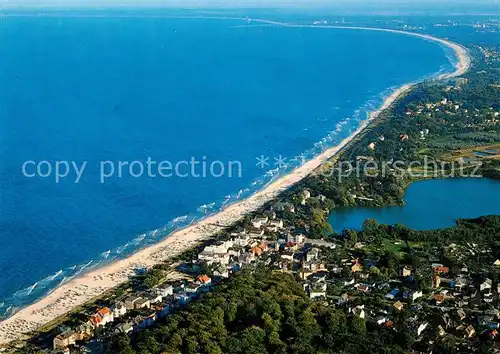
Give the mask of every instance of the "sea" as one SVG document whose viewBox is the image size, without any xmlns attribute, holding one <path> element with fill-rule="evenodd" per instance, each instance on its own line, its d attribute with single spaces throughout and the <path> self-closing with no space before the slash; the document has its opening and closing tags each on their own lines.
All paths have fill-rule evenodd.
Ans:
<svg viewBox="0 0 500 354">
<path fill-rule="evenodd" d="M 295 28 L 263 25 L 248 19 L 217 19 L 205 17 L 136 15 L 105 11 L 98 14 L 67 11 L 49 14 L 37 13 L 2 16 L 0 31 L 0 316 L 6 317 L 50 292 L 56 287 L 89 270 L 120 258 L 167 237 L 173 231 L 197 221 L 263 188 L 272 181 L 349 136 L 374 109 L 398 86 L 452 71 L 456 61 L 449 49 L 428 40 L 394 33 L 318 28 Z"/>
</svg>

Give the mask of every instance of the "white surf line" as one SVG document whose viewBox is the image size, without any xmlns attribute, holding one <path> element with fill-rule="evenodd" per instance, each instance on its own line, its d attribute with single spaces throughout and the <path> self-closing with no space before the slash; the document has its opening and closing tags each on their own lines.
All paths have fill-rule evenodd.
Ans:
<svg viewBox="0 0 500 354">
<path fill-rule="evenodd" d="M 202 220 L 193 219 L 188 227 L 175 231 L 164 240 L 136 252 L 121 260 L 117 260 L 108 264 L 81 274 L 67 282 L 65 277 L 60 285 L 49 294 L 36 302 L 22 309 L 4 321 L 0 321 L 0 344 L 7 343 L 16 339 L 27 338 L 27 334 L 39 328 L 48 322 L 70 311 L 94 297 L 128 280 L 130 275 L 134 274 L 137 267 L 149 267 L 164 261 L 172 256 L 192 247 L 202 240 L 214 235 L 219 230 L 210 228 L 210 224 L 218 223 L 229 224 L 236 222 L 249 213 L 259 209 L 267 202 L 275 198 L 283 191 L 291 187 L 311 174 L 325 162 L 332 158 L 365 129 L 373 119 L 390 106 L 403 94 L 409 91 L 415 84 L 405 84 L 386 98 L 383 104 L 379 109 L 372 113 L 370 119 L 363 120 L 360 126 L 348 137 L 337 145 L 329 148 L 319 155 L 307 161 L 301 166 L 269 183 L 265 188 L 258 191 L 236 203 L 230 205 L 213 215 L 208 216 Z M 459 60 L 456 72 L 443 75 L 437 78 L 449 78 L 462 75 L 470 68 L 470 59 L 465 48 L 455 43 L 432 36 L 396 30 L 359 27 L 296 25 L 258 19 L 250 19 L 251 21 L 274 25 L 290 27 L 321 28 L 333 28 L 363 30 L 374 30 L 411 35 L 435 41 L 444 44 L 453 49 Z M 245 18 L 218 17 L 213 19 L 242 20 L 249 20 Z M 75 288 L 84 289 L 77 294 L 73 293 Z M 200 18 L 214 18 L 205 16 Z"/>
<path fill-rule="evenodd" d="M 315 25 L 297 24 L 273 21 L 262 19 L 250 19 L 251 21 L 271 25 L 295 28 L 312 28 L 335 29 L 366 30 L 371 31 L 386 32 L 407 35 L 425 39 L 442 44 L 452 49 L 457 57 L 458 61 L 456 70 L 452 73 L 443 74 L 437 77 L 439 79 L 447 79 L 462 75 L 468 71 L 471 65 L 471 61 L 466 48 L 459 44 L 454 42 L 427 34 L 393 29 L 379 28 L 374 27 L 354 26 L 323 25 Z"/>
</svg>

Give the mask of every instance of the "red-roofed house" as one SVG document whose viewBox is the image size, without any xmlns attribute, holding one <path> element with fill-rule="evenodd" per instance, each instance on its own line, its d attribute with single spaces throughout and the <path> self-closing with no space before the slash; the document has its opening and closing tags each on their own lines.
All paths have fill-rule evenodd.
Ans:
<svg viewBox="0 0 500 354">
<path fill-rule="evenodd" d="M 251 249 L 251 253 L 258 257 L 259 256 L 263 253 L 263 251 L 260 247 L 256 246 Z"/>
<path fill-rule="evenodd" d="M 103 326 L 114 321 L 114 317 L 112 312 L 108 307 L 104 307 L 96 312 L 95 314 L 91 316 L 90 320 L 95 327 Z"/>
<path fill-rule="evenodd" d="M 263 252 L 269 251 L 268 250 L 268 244 L 266 242 L 262 242 L 258 245 L 259 249 L 260 247 Z"/>
<path fill-rule="evenodd" d="M 284 250 L 287 251 L 296 251 L 298 249 L 298 245 L 295 243 L 291 242 L 287 242 L 284 247 Z"/>
<path fill-rule="evenodd" d="M 357 259 L 353 260 L 353 262 L 354 264 L 352 265 L 351 270 L 353 273 L 362 271 L 363 269 L 362 265 L 361 265 Z"/>
<path fill-rule="evenodd" d="M 444 302 L 445 298 L 444 294 L 435 294 L 433 297 L 434 301 L 435 299 L 436 305 L 442 304 L 440 303 Z"/>
<path fill-rule="evenodd" d="M 196 280 L 198 283 L 203 285 L 207 285 L 211 283 L 211 279 L 208 275 L 204 274 L 197 277 Z"/>
<path fill-rule="evenodd" d="M 437 273 L 447 273 L 449 272 L 449 268 L 448 267 L 440 266 L 435 266 L 434 268 L 434 272 Z"/>
</svg>

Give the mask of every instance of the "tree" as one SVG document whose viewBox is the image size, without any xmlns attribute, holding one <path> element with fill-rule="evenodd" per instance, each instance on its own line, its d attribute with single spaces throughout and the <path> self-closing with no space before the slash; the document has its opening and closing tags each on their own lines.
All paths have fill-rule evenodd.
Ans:
<svg viewBox="0 0 500 354">
<path fill-rule="evenodd" d="M 245 353 L 261 353 L 266 351 L 264 343 L 265 342 L 266 334 L 264 330 L 256 326 L 251 327 L 247 328 L 243 331 L 241 335 L 242 349 Z"/>
<path fill-rule="evenodd" d="M 334 232 L 325 215 L 325 211 L 319 208 L 314 208 L 311 210 L 311 214 L 310 225 L 311 235 L 317 238 L 321 238 L 325 236 L 325 233 L 329 233 Z"/>
<path fill-rule="evenodd" d="M 144 337 L 138 345 L 138 349 L 140 353 L 149 353 L 156 354 L 160 352 L 160 348 L 159 344 L 152 333 L 148 332 L 144 332 Z"/>
<path fill-rule="evenodd" d="M 381 276 L 381 272 L 379 268 L 375 266 L 371 266 L 369 270 L 371 275 L 376 276 Z"/>
<path fill-rule="evenodd" d="M 349 319 L 349 327 L 351 332 L 356 335 L 363 336 L 366 334 L 367 330 L 365 320 L 357 316 L 351 316 Z"/>
<path fill-rule="evenodd" d="M 113 338 L 113 341 L 108 351 L 109 353 L 126 354 L 134 354 L 135 352 L 132 347 L 130 339 L 127 335 L 123 334 L 119 334 Z"/>
<path fill-rule="evenodd" d="M 344 237 L 347 241 L 350 246 L 351 246 L 355 245 L 358 241 L 358 235 L 356 231 L 350 229 L 346 229 L 343 233 L 344 233 Z"/>
<path fill-rule="evenodd" d="M 286 350 L 287 346 L 280 338 L 280 334 L 276 331 L 272 331 L 274 332 L 269 333 L 267 341 L 267 346 L 269 350 L 269 352 L 278 353 L 286 353 Z"/>
<path fill-rule="evenodd" d="M 374 219 L 366 219 L 363 224 L 363 230 L 366 236 L 369 237 L 373 237 L 378 234 L 379 228 L 379 223 Z"/>
<path fill-rule="evenodd" d="M 211 341 L 212 342 L 207 343 L 207 344 L 205 347 L 205 352 L 208 354 L 221 354 L 222 352 L 221 348 L 215 343 Z"/>
</svg>

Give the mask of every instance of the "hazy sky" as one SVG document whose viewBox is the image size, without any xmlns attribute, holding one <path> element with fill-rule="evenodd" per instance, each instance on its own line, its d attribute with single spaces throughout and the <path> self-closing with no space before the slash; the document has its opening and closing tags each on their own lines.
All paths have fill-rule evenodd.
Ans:
<svg viewBox="0 0 500 354">
<path fill-rule="evenodd" d="M 336 4 L 340 3 L 345 4 L 353 3 L 362 4 L 364 3 L 369 4 L 388 4 L 392 3 L 409 4 L 416 4 L 429 3 L 454 4 L 463 3 L 474 4 L 472 3 L 498 4 L 500 9 L 500 0 L 0 0 L 0 4 L 55 4 L 73 4 L 77 3 L 82 4 L 125 4 L 129 5 L 160 4 L 168 5 L 173 4 L 177 5 L 189 3 L 203 5 L 244 5 L 248 4 L 273 5 L 296 5 L 319 4 Z"/>
<path fill-rule="evenodd" d="M 312 6 L 324 6 L 340 4 L 347 6 L 362 6 L 363 4 L 374 6 L 378 4 L 388 6 L 392 5 L 397 6 L 416 6 L 420 7 L 425 6 L 448 5 L 453 8 L 470 5 L 487 5 L 491 8 L 495 9 L 496 4 L 500 12 L 500 0 L 308 0 L 205 0 L 0 0 L 0 7 L 35 6 L 118 6 L 122 5 L 131 6 L 165 6 L 188 7 L 236 7 L 243 6 L 247 7 L 278 6 L 303 7 Z"/>
</svg>

